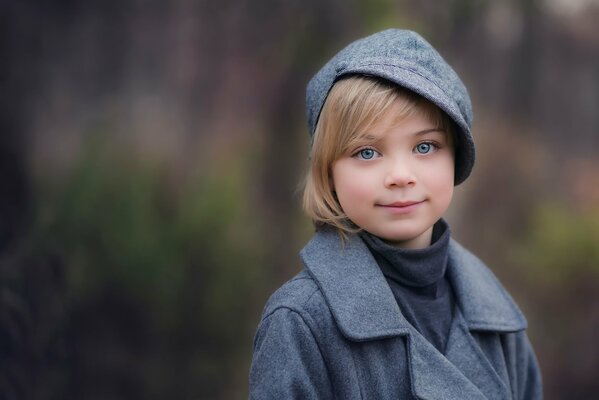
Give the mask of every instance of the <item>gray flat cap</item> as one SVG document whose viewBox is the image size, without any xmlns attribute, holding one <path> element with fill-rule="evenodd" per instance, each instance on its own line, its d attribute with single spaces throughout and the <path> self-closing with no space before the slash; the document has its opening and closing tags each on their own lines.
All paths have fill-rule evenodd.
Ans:
<svg viewBox="0 0 599 400">
<path fill-rule="evenodd" d="M 387 80 L 412 91 L 431 101 L 453 119 L 458 127 L 456 149 L 455 184 L 461 184 L 469 175 L 475 162 L 475 147 L 471 133 L 472 109 L 471 102 L 466 88 L 455 72 L 432 46 L 415 32 L 396 29 L 389 29 L 353 42 L 338 53 L 312 78 L 307 87 L 306 105 L 310 135 L 313 135 L 322 108 L 327 96 L 335 82 L 343 76 L 360 74 L 378 77 Z"/>
</svg>

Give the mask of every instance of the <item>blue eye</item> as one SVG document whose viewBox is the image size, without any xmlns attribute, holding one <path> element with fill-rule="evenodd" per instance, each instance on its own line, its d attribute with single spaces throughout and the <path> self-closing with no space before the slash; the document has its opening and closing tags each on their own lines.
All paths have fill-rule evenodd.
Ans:
<svg viewBox="0 0 599 400">
<path fill-rule="evenodd" d="M 375 157 L 377 153 L 374 149 L 368 148 L 366 148 L 361 150 L 355 155 L 359 157 L 358 158 L 366 160 L 369 160 Z"/>
<path fill-rule="evenodd" d="M 429 143 L 424 142 L 426 143 L 421 143 L 416 146 L 416 152 L 420 154 L 426 154 L 430 152 L 433 148 L 433 144 Z"/>
</svg>

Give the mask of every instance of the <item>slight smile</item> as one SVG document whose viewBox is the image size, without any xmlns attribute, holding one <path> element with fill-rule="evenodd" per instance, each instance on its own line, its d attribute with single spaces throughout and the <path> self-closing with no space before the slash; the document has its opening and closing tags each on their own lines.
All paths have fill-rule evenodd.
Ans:
<svg viewBox="0 0 599 400">
<path fill-rule="evenodd" d="M 396 202 L 388 204 L 378 204 L 377 206 L 385 209 L 394 214 L 406 214 L 411 212 L 418 208 L 422 204 L 424 203 L 424 199 L 423 201 L 418 201 Z"/>
</svg>

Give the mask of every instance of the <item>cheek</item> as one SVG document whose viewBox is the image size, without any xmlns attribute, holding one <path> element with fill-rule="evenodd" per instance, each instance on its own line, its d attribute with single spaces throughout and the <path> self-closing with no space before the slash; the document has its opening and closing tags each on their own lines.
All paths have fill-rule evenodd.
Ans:
<svg viewBox="0 0 599 400">
<path fill-rule="evenodd" d="M 372 191 L 364 182 L 360 183 L 357 178 L 353 177 L 355 178 L 343 182 L 343 185 L 338 185 L 337 193 L 341 200 L 341 196 L 345 202 L 349 202 L 356 203 L 368 199 L 372 195 Z"/>
<path fill-rule="evenodd" d="M 352 207 L 356 204 L 360 204 L 360 200 L 368 199 L 372 194 L 373 190 L 371 186 L 372 179 L 369 179 L 363 176 L 360 172 L 350 168 L 344 168 L 343 166 L 339 166 L 339 168 L 334 168 L 332 172 L 332 186 L 342 207 L 345 208 L 348 206 Z"/>
<path fill-rule="evenodd" d="M 440 190 L 440 197 L 442 198 L 444 205 L 445 208 L 447 208 L 452 200 L 454 187 L 453 182 L 452 180 L 449 184 L 445 184 Z"/>
<path fill-rule="evenodd" d="M 434 190 L 438 198 L 445 202 L 449 203 L 452 199 L 454 188 L 454 166 L 452 160 L 448 158 L 441 163 L 434 169 L 434 173 L 429 176 L 429 180 L 430 188 Z"/>
</svg>

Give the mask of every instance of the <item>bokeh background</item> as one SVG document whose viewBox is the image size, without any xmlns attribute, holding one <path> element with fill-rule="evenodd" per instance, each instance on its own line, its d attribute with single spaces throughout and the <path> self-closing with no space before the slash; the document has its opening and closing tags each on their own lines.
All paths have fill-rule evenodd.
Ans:
<svg viewBox="0 0 599 400">
<path fill-rule="evenodd" d="M 309 221 L 301 213 L 298 193 L 309 146 L 303 106 L 305 85 L 313 73 L 341 47 L 357 38 L 390 26 L 417 30 L 436 46 L 466 82 L 474 102 L 478 159 L 472 177 L 460 187 L 448 217 L 454 236 L 489 264 L 527 313 L 533 342 L 543 369 L 546 399 L 595 399 L 599 397 L 599 3 L 595 0 L 369 0 L 219 0 L 103 0 L 2 1 L 0 7 L 0 393 L 1 399 L 245 399 L 253 336 L 264 303 L 271 292 L 302 268 L 296 254 L 313 233 Z"/>
</svg>

